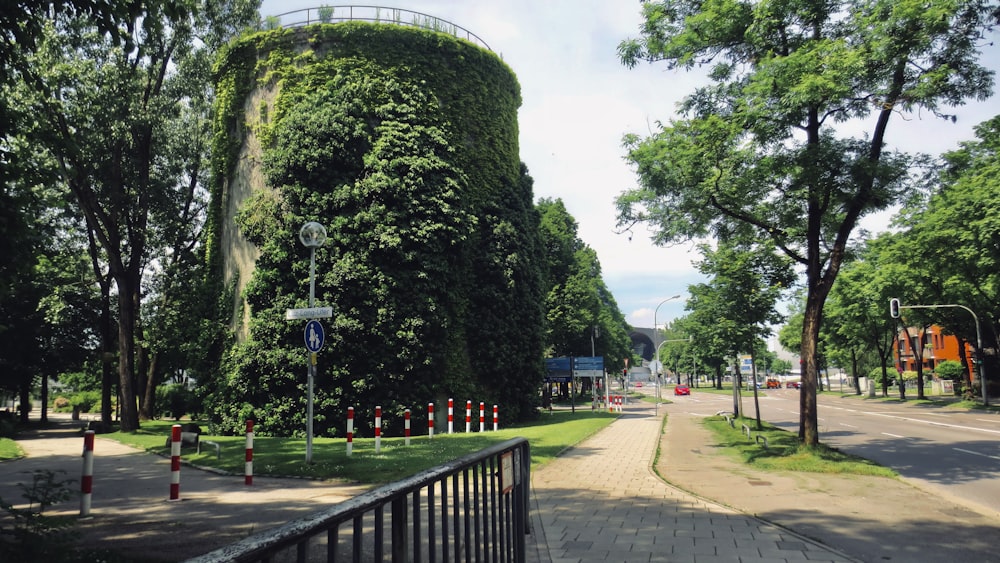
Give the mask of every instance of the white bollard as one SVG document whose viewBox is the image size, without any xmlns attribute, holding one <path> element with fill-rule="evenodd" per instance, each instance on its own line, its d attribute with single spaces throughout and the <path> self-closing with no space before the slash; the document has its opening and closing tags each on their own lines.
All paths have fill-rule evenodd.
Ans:
<svg viewBox="0 0 1000 563">
<path fill-rule="evenodd" d="M 85 434 L 84 439 L 83 466 L 81 484 L 81 492 L 80 517 L 89 516 L 91 507 L 93 476 L 93 455 L 95 439 L 95 431 L 89 430 Z"/>
<path fill-rule="evenodd" d="M 404 414 L 404 427 L 405 445 L 408 446 L 410 445 L 411 430 L 411 413 L 410 409 L 405 409 Z"/>
<path fill-rule="evenodd" d="M 181 425 L 172 425 L 171 456 L 171 479 L 169 501 L 175 501 L 179 500 L 180 481 L 180 464 L 181 442 Z"/>
<path fill-rule="evenodd" d="M 467 399 L 466 408 L 466 416 L 465 421 L 466 425 L 465 432 L 467 433 L 471 432 L 471 419 L 472 401 Z"/>
<path fill-rule="evenodd" d="M 347 435 L 346 454 L 351 457 L 352 454 L 354 427 L 354 407 L 348 407 L 347 422 Z"/>
<path fill-rule="evenodd" d="M 448 425 L 448 434 L 453 434 L 454 408 L 453 399 L 449 398 L 448 401 L 448 415 L 447 419 Z"/>
<path fill-rule="evenodd" d="M 246 435 L 245 458 L 245 485 L 249 486 L 253 484 L 253 440 L 254 436 L 253 429 L 254 420 L 246 420 Z"/>
<path fill-rule="evenodd" d="M 382 415 L 381 406 L 375 406 L 375 453 L 379 455 L 381 448 L 381 431 Z"/>
</svg>

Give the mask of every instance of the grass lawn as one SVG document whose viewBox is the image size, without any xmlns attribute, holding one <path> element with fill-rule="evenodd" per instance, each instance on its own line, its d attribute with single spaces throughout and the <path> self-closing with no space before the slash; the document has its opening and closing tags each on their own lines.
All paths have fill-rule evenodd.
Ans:
<svg viewBox="0 0 1000 563">
<path fill-rule="evenodd" d="M 760 469 L 823 473 L 871 475 L 894 478 L 899 476 L 896 472 L 869 460 L 848 454 L 821 444 L 815 447 L 805 447 L 799 443 L 797 435 L 762 421 L 762 430 L 756 430 L 756 420 L 751 418 L 735 419 L 733 428 L 722 416 L 706 417 L 703 422 L 713 433 L 728 454 L 738 457 L 741 461 Z M 741 429 L 743 424 L 749 425 L 754 435 L 767 437 L 767 449 L 755 439 L 751 442 Z"/>
<path fill-rule="evenodd" d="M 391 482 L 515 437 L 523 437 L 529 439 L 533 468 L 547 463 L 568 447 L 578 443 L 612 422 L 619 415 L 579 408 L 576 413 L 562 410 L 542 413 L 539 419 L 530 423 L 496 431 L 447 434 L 436 434 L 431 440 L 425 435 L 411 437 L 411 446 L 406 446 L 403 437 L 382 437 L 380 454 L 375 454 L 374 438 L 353 438 L 353 456 L 346 455 L 346 438 L 313 438 L 312 464 L 305 464 L 306 438 L 254 437 L 254 475 L 334 479 L 370 484 Z M 244 473 L 246 436 L 213 436 L 202 434 L 201 454 L 192 447 L 182 448 L 182 460 L 201 466 L 215 468 L 236 474 Z M 101 435 L 158 454 L 169 455 L 170 451 L 165 442 L 174 421 L 143 421 L 141 430 L 134 433 L 112 433 Z M 203 443 L 207 440 L 220 444 L 220 458 L 216 459 L 216 449 Z"/>
<path fill-rule="evenodd" d="M 16 442 L 9 438 L 0 438 L 0 461 L 16 459 L 23 457 L 23 452 Z"/>
</svg>

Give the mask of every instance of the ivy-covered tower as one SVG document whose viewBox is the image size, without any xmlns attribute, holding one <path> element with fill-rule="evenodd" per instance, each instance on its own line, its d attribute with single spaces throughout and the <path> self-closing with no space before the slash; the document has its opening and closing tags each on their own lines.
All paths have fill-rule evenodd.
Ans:
<svg viewBox="0 0 1000 563">
<path fill-rule="evenodd" d="M 495 53 L 448 32 L 394 23 L 347 21 L 260 32 L 240 39 L 218 58 L 217 115 L 207 258 L 211 267 L 210 293 L 219 296 L 212 351 L 219 365 L 207 384 L 209 409 L 220 431 L 240 432 L 246 418 L 254 418 L 262 435 L 303 435 L 305 427 L 307 354 L 303 341 L 303 321 L 285 321 L 285 309 L 306 307 L 309 293 L 309 250 L 298 241 L 299 227 L 312 220 L 325 226 L 329 239 L 316 252 L 316 306 L 332 306 L 333 318 L 323 320 L 327 342 L 317 358 L 314 429 L 317 436 L 342 436 L 347 406 L 369 413 L 380 404 L 387 427 L 401 428 L 404 409 L 411 408 L 418 419 L 430 401 L 442 406 L 449 397 L 501 405 L 506 421 L 533 414 L 542 373 L 542 332 L 541 258 L 531 182 L 519 158 L 517 119 L 520 96 L 516 77 Z M 359 414 L 361 427 L 372 417 Z"/>
</svg>

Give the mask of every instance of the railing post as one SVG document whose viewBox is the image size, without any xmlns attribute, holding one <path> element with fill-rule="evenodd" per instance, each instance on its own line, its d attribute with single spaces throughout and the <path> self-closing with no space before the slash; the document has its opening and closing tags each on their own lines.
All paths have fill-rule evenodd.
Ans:
<svg viewBox="0 0 1000 563">
<path fill-rule="evenodd" d="M 401 495 L 392 500 L 391 509 L 391 559 L 393 563 L 403 563 L 409 561 L 407 536 L 409 527 L 407 509 L 407 495 Z"/>
</svg>

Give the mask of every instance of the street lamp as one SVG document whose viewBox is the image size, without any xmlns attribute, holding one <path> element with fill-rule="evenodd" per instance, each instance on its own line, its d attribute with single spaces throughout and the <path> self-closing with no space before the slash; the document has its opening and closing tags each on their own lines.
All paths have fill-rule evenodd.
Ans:
<svg viewBox="0 0 1000 563">
<path fill-rule="evenodd" d="M 310 249 L 310 273 L 309 308 L 313 308 L 315 304 L 315 252 L 318 247 L 322 246 L 327 238 L 326 229 L 319 222 L 308 222 L 300 228 L 299 238 L 303 245 Z M 308 364 L 306 430 L 306 463 L 312 463 L 312 458 L 314 384 L 316 365 L 316 354 L 310 352 Z"/>
<path fill-rule="evenodd" d="M 658 402 L 661 395 L 660 396 L 659 357 L 659 346 L 663 343 L 662 342 L 656 343 L 654 360 L 655 362 L 655 368 L 654 378 L 656 386 L 656 396 Z M 668 302 L 680 298 L 681 294 L 678 294 L 661 301 L 654 310 L 654 337 L 659 340 L 659 333 L 657 327 L 657 316 L 659 307 Z"/>
</svg>

